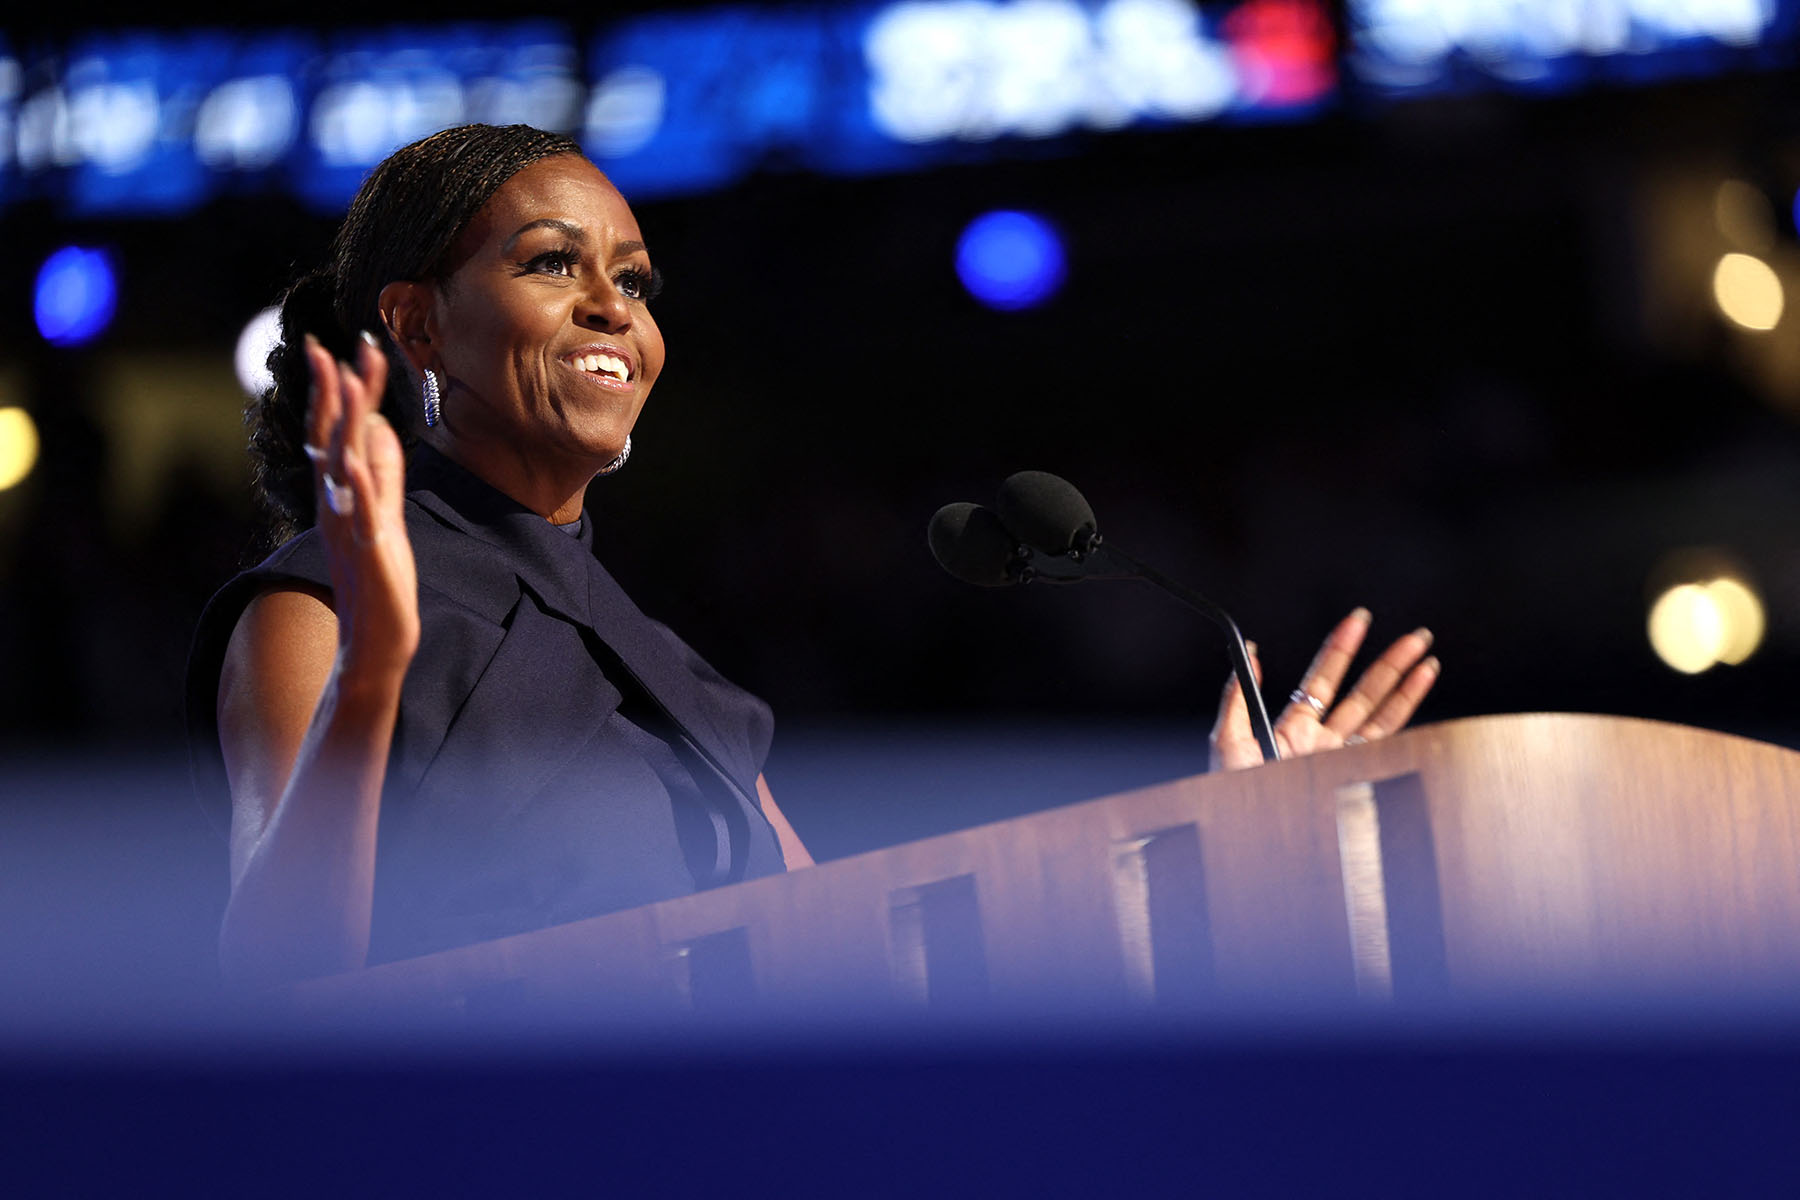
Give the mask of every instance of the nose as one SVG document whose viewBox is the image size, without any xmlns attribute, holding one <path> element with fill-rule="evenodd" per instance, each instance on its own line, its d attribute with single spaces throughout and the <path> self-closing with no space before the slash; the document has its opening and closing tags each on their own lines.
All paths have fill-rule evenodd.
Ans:
<svg viewBox="0 0 1800 1200">
<path fill-rule="evenodd" d="M 574 318 L 576 323 L 588 328 L 614 332 L 622 332 L 631 326 L 631 304 L 613 280 L 600 275 L 584 294 Z"/>
</svg>

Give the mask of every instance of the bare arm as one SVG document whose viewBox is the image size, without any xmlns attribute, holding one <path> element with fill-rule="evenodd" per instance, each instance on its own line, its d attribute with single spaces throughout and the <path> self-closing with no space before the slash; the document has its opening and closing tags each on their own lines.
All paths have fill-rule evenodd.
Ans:
<svg viewBox="0 0 1800 1200">
<path fill-rule="evenodd" d="M 364 963 L 368 947 L 379 800 L 398 702 L 400 677 L 360 679 L 337 669 L 337 617 L 319 596 L 299 591 L 272 591 L 255 599 L 234 631 L 221 677 L 219 701 L 220 736 L 233 802 L 231 839 L 232 889 L 221 935 L 221 960 L 227 978 L 241 983 L 271 983 L 351 969 Z"/>
<path fill-rule="evenodd" d="M 233 633 L 221 676 L 218 709 L 222 749 L 232 796 L 232 889 L 221 933 L 221 964 L 233 983 L 270 984 L 360 967 L 368 949 L 379 804 L 402 682 L 418 642 L 417 582 L 402 515 L 404 481 L 398 438 L 374 410 L 385 379 L 385 359 L 366 347 L 355 370 L 335 363 L 316 343 L 308 348 L 314 379 L 308 442 L 322 449 L 315 462 L 319 527 L 330 565 L 333 591 L 274 589 L 251 602 Z"/>
<path fill-rule="evenodd" d="M 813 859 L 775 802 L 764 777 L 759 774 L 756 785 L 761 809 L 774 828 L 787 868 L 791 870 L 815 865 Z"/>
</svg>

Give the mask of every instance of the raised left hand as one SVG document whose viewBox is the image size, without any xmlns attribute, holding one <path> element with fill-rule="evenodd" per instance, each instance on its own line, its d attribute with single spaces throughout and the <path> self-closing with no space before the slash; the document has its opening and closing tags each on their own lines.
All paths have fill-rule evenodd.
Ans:
<svg viewBox="0 0 1800 1200">
<path fill-rule="evenodd" d="M 1358 608 L 1338 624 L 1327 637 L 1286 706 L 1280 709 L 1273 723 L 1274 737 L 1284 759 L 1386 737 L 1404 727 L 1441 674 L 1441 665 L 1435 656 L 1425 657 L 1434 638 L 1424 627 L 1400 637 L 1377 658 L 1340 699 L 1339 689 L 1372 621 L 1367 609 Z M 1211 738 L 1213 769 L 1238 769 L 1259 765 L 1265 760 L 1250 723 L 1248 709 L 1234 674 L 1227 683 Z M 1251 663 L 1259 687 L 1262 681 L 1262 667 L 1251 644 Z"/>
<path fill-rule="evenodd" d="M 340 663 L 345 670 L 376 676 L 403 676 L 419 643 L 418 579 L 404 518 L 404 457 L 399 437 L 378 410 L 387 380 L 388 361 L 370 338 L 359 341 L 355 364 L 336 361 L 315 338 L 307 337 L 306 352 L 313 379 L 308 412 L 308 454 L 315 466 L 316 523 L 325 547 L 339 629 Z"/>
</svg>

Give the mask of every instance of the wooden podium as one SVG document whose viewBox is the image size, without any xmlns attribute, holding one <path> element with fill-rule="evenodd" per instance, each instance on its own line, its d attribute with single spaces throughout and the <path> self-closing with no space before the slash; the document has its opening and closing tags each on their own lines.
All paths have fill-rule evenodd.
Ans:
<svg viewBox="0 0 1800 1200">
<path fill-rule="evenodd" d="M 302 1013 L 638 1012 L 923 1012 L 970 1009 L 1253 1010 L 1258 1006 L 1637 996 L 1800 996 L 1800 853 L 1800 752 L 1693 728 L 1617 717 L 1550 714 L 1473 718 L 1414 730 L 1386 741 L 1229 774 L 1189 778 L 878 851 L 789 874 L 299 985 L 285 994 Z"/>
</svg>

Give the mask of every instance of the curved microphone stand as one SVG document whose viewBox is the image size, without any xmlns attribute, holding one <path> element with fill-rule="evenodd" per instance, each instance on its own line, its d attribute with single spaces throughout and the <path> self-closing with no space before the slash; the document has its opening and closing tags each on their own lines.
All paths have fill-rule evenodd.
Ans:
<svg viewBox="0 0 1800 1200">
<path fill-rule="evenodd" d="M 1272 725 L 1240 629 L 1231 616 L 1215 602 L 1105 542 L 1097 531 L 1085 530 L 1075 538 L 1075 547 L 1058 556 L 1021 542 L 1007 571 L 1022 583 L 1040 580 L 1057 583 L 1072 583 L 1095 579 L 1135 579 L 1153 584 L 1218 625 L 1226 634 L 1228 654 L 1246 704 L 1253 731 L 1267 761 L 1275 762 L 1282 758 L 1273 735 Z"/>
</svg>

